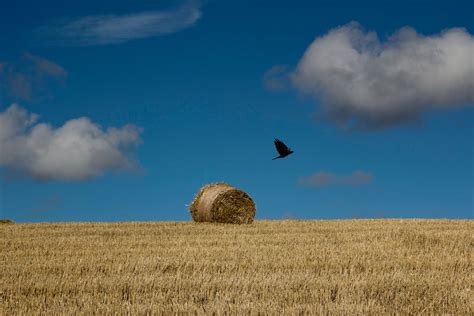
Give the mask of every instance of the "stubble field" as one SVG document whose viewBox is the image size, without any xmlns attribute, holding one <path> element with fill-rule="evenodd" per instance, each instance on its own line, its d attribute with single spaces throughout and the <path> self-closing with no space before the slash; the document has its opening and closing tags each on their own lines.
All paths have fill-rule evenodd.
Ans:
<svg viewBox="0 0 474 316">
<path fill-rule="evenodd" d="M 258 221 L 250 225 L 200 224 L 188 222 L 97 223 L 20 224 L 0 225 L 0 314 L 84 314 L 97 313 L 168 314 L 172 313 L 223 314 L 254 314 L 261 312 L 268 314 L 380 314 L 392 313 L 473 315 L 474 311 L 474 264 L 473 260 L 474 238 L 474 221 L 466 220 L 383 220 L 288 221 Z"/>
</svg>

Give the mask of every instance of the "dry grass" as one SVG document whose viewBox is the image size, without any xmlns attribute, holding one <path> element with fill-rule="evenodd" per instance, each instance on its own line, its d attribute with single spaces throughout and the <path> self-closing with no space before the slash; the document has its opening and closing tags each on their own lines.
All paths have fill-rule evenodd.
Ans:
<svg viewBox="0 0 474 316">
<path fill-rule="evenodd" d="M 130 223 L 34 224 L 4 225 L 0 227 L 0 314 L 13 314 L 134 313 L 156 312 L 162 314 L 189 312 L 201 314 L 235 314 L 265 312 L 269 314 L 313 314 L 317 313 L 346 314 L 428 313 L 466 315 L 474 313 L 473 239 L 474 221 L 424 220 L 348 220 L 344 221 L 257 221 L 250 225 L 202 224 L 186 222 Z"/>
</svg>

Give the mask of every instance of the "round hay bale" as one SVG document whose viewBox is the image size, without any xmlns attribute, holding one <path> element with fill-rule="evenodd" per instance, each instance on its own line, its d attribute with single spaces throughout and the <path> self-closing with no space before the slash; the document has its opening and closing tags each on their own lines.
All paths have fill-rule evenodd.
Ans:
<svg viewBox="0 0 474 316">
<path fill-rule="evenodd" d="M 236 188 L 226 183 L 215 183 L 202 187 L 189 207 L 193 220 L 197 222 L 214 222 L 225 223 L 248 224 L 253 222 L 256 212 L 255 204 L 251 198 L 247 193 Z"/>
</svg>

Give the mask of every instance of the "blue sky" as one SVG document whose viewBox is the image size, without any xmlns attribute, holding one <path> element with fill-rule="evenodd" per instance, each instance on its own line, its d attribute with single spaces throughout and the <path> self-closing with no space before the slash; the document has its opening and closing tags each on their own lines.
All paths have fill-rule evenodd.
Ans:
<svg viewBox="0 0 474 316">
<path fill-rule="evenodd" d="M 65 4 L 61 1 L 16 1 L 1 10 L 0 91 L 0 166 L 0 217 L 23 221 L 101 221 L 190 220 L 186 205 L 204 183 L 225 181 L 248 192 L 257 204 L 257 218 L 309 218 L 313 219 L 375 217 L 473 218 L 473 76 L 472 54 L 474 26 L 472 1 L 291 1 L 209 1 L 205 2 L 145 1 L 83 1 Z M 270 160 L 276 155 L 272 139 L 281 137 L 296 153 L 284 159 Z M 407 76 L 390 76 L 400 66 Z M 12 132 L 9 121 L 25 123 Z M 348 46 L 358 53 L 354 56 L 345 53 Z"/>
</svg>

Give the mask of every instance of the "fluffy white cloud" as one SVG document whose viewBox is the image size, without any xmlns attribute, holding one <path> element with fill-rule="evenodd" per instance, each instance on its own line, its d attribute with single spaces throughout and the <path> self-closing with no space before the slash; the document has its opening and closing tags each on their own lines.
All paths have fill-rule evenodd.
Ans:
<svg viewBox="0 0 474 316">
<path fill-rule="evenodd" d="M 374 177 L 370 172 L 366 172 L 357 170 L 348 175 L 339 175 L 329 172 L 322 171 L 311 175 L 300 178 L 299 183 L 304 186 L 311 186 L 322 187 L 334 185 L 357 185 L 368 184 L 372 182 Z"/>
<path fill-rule="evenodd" d="M 148 11 L 124 15 L 103 15 L 87 16 L 72 20 L 68 20 L 40 27 L 35 31 L 41 41 L 52 45 L 79 46 L 102 45 L 120 43 L 135 39 L 157 36 L 174 33 L 192 26 L 198 21 L 202 14 L 198 2 L 191 2 L 175 9 L 163 11 Z"/>
<path fill-rule="evenodd" d="M 417 33 L 414 29 L 407 27 L 401 29 L 384 42 L 380 41 L 374 32 L 365 32 L 358 23 L 353 22 L 347 25 L 330 30 L 326 35 L 316 38 L 308 48 L 292 75 L 292 82 L 299 91 L 318 97 L 331 117 L 343 123 L 354 123 L 360 127 L 378 128 L 392 125 L 416 118 L 421 112 L 433 108 L 449 108 L 474 104 L 474 37 L 461 28 L 447 29 L 436 35 L 424 36 Z"/>
<path fill-rule="evenodd" d="M 127 125 L 121 128 L 109 128 L 105 131 L 85 117 L 69 120 L 62 127 L 54 128 L 50 124 L 38 123 L 38 115 L 29 113 L 18 105 L 13 104 L 3 112 L 0 112 L 0 167 L 5 167 L 13 171 L 28 175 L 34 178 L 44 180 L 82 180 L 102 175 L 105 171 L 127 170 L 135 167 L 135 163 L 127 157 L 125 149 L 131 145 L 141 144 L 141 140 L 139 136 L 141 130 L 133 125 Z"/>
</svg>

